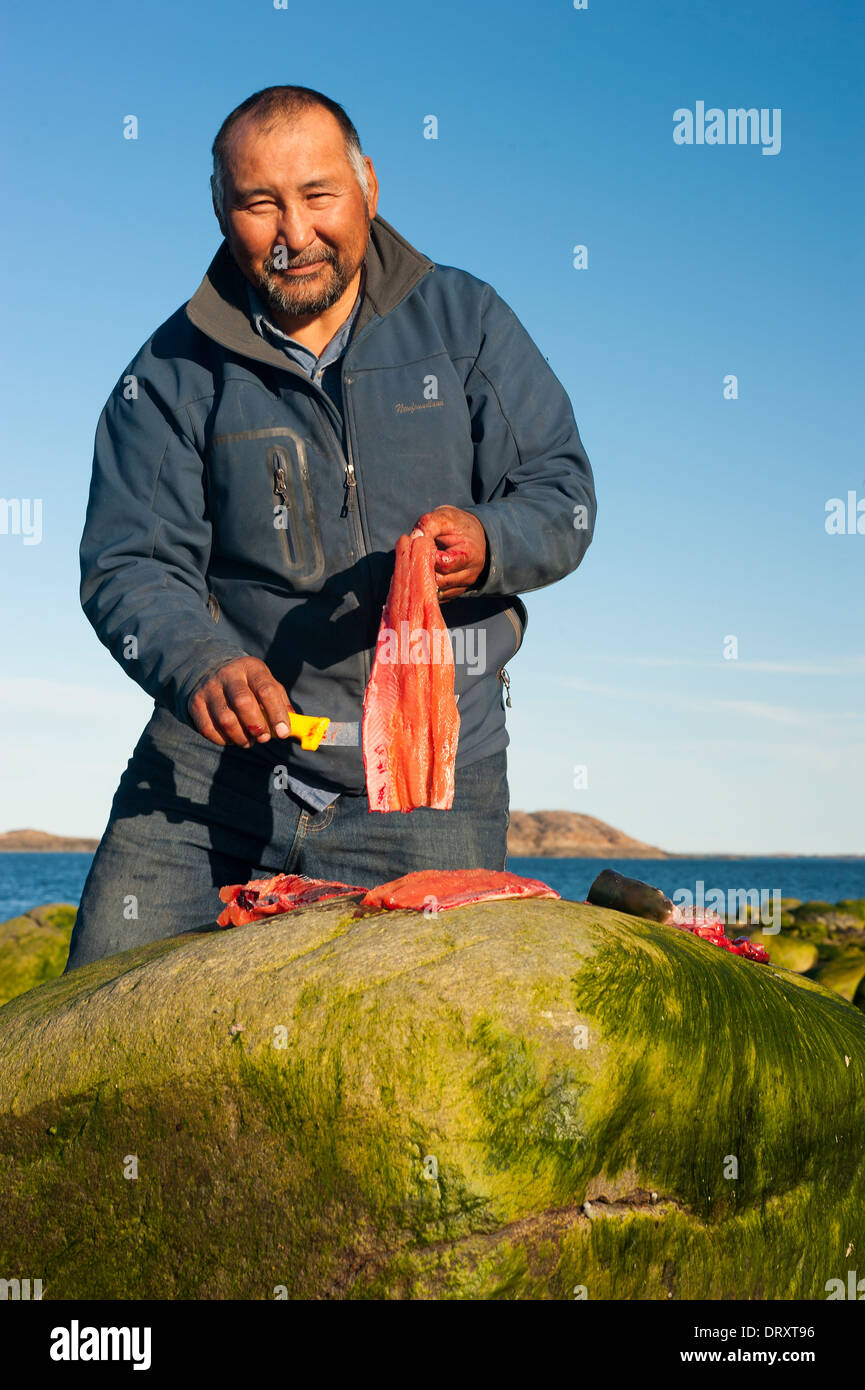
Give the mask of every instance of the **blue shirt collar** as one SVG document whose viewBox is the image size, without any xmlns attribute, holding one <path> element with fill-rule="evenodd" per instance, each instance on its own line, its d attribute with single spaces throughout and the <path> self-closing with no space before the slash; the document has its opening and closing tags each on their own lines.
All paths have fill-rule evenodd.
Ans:
<svg viewBox="0 0 865 1390">
<path fill-rule="evenodd" d="M 271 319 L 261 298 L 250 282 L 247 286 L 251 318 L 256 331 L 263 337 L 270 336 L 277 346 L 282 347 L 293 355 L 302 354 L 320 365 L 326 365 L 340 356 L 346 345 L 358 314 L 363 297 L 366 279 L 366 267 L 364 263 L 361 273 L 361 280 L 357 296 L 350 314 L 325 347 L 320 355 L 316 355 L 312 349 L 288 335 Z"/>
</svg>

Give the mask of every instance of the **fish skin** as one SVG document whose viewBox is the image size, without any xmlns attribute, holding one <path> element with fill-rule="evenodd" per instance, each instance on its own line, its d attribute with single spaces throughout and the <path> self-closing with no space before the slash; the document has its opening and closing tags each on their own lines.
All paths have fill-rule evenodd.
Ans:
<svg viewBox="0 0 865 1390">
<path fill-rule="evenodd" d="M 639 880 L 630 878 L 610 869 L 604 869 L 593 882 L 585 899 L 588 903 L 663 923 L 675 924 L 679 919 L 680 911 L 660 890 Z"/>
<path fill-rule="evenodd" d="M 378 632 L 375 660 L 364 697 L 361 737 L 370 812 L 410 811 L 421 805 L 443 810 L 452 808 L 455 786 L 455 761 L 459 734 L 460 718 L 454 693 L 454 663 L 449 632 L 441 611 L 435 576 L 437 546 L 422 531 L 397 538 L 393 573 Z M 430 662 L 402 661 L 402 625 L 406 621 L 410 633 L 422 627 L 429 645 Z M 381 659 L 387 630 L 398 634 L 398 661 Z"/>
<path fill-rule="evenodd" d="M 358 907 L 375 907 L 394 910 L 406 909 L 421 910 L 429 906 L 429 898 L 435 899 L 434 912 L 479 902 L 510 898 L 541 897 L 559 899 L 561 895 L 540 880 L 522 877 L 505 871 L 494 871 L 475 868 L 463 870 L 422 870 L 407 874 L 367 891 Z"/>
</svg>

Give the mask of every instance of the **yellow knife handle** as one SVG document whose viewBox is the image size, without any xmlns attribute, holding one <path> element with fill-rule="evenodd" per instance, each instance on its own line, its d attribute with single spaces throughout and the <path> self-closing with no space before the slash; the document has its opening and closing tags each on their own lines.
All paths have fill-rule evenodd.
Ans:
<svg viewBox="0 0 865 1390">
<path fill-rule="evenodd" d="M 302 749 L 316 750 L 330 722 L 329 716 L 303 716 L 292 711 L 289 716 L 290 736 L 300 738 Z"/>
</svg>

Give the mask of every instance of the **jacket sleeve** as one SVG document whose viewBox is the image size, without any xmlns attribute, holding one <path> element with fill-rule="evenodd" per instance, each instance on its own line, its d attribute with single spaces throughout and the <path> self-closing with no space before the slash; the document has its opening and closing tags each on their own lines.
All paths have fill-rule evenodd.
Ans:
<svg viewBox="0 0 865 1390">
<path fill-rule="evenodd" d="M 485 286 L 481 347 L 465 385 L 474 442 L 474 494 L 480 502 L 463 508 L 483 523 L 488 542 L 488 564 L 478 586 L 466 592 L 475 595 L 509 595 L 544 587 L 576 570 L 592 539 L 596 513 L 593 473 L 581 441 L 568 394 L 515 314 L 490 286 Z"/>
<path fill-rule="evenodd" d="M 211 526 L 206 514 L 204 462 L 179 412 L 174 413 L 150 380 L 137 376 L 137 399 L 124 399 L 123 377 L 104 407 L 97 426 L 90 493 L 80 550 L 82 607 L 99 638 L 125 670 L 152 697 L 189 725 L 187 702 L 195 687 L 227 662 L 246 653 L 227 632 L 220 633 L 208 609 L 207 571 L 211 545 Z"/>
</svg>

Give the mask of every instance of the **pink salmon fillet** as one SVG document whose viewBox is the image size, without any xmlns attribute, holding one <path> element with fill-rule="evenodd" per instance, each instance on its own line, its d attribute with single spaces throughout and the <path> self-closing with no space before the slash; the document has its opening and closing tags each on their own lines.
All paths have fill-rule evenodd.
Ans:
<svg viewBox="0 0 865 1390">
<path fill-rule="evenodd" d="M 364 697 L 361 736 L 369 810 L 379 812 L 410 811 L 418 807 L 450 809 L 453 803 L 456 755 L 460 723 L 454 692 L 454 661 L 449 632 L 441 612 L 434 570 L 437 548 L 432 537 L 401 535 L 396 544 L 395 568 L 379 628 L 374 664 Z"/>
<path fill-rule="evenodd" d="M 436 911 L 488 900 L 531 897 L 560 898 L 560 894 L 541 881 L 505 872 L 477 868 L 464 870 L 423 870 L 407 874 L 390 882 L 371 888 L 362 899 L 359 907 L 421 910 L 428 906 Z"/>
</svg>

